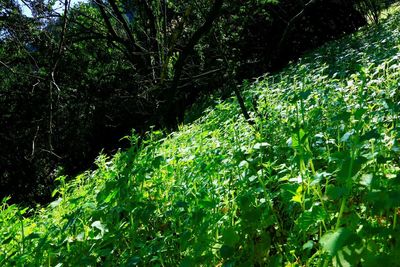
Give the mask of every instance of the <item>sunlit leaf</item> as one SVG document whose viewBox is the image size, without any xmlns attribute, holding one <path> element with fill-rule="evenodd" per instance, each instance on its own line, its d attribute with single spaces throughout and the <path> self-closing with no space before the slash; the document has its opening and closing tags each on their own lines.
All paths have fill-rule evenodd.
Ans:
<svg viewBox="0 0 400 267">
<path fill-rule="evenodd" d="M 335 256 L 339 250 L 343 249 L 344 247 L 353 243 L 357 241 L 358 240 L 358 236 L 346 228 L 338 228 L 340 229 L 334 231 L 330 231 L 324 234 L 319 241 L 321 245 L 331 256 Z"/>
<path fill-rule="evenodd" d="M 49 206 L 52 208 L 56 208 L 61 203 L 62 199 L 63 198 L 58 198 L 57 200 L 50 203 Z"/>
</svg>

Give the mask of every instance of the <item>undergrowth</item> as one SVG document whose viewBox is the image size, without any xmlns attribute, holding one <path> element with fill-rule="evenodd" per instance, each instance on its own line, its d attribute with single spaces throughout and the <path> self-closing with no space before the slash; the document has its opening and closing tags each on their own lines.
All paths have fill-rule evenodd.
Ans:
<svg viewBox="0 0 400 267">
<path fill-rule="evenodd" d="M 67 183 L 63 177 L 58 178 L 59 188 L 54 193 L 56 200 L 48 206 L 29 210 L 2 202 L 0 213 L 0 266 L 270 266 L 399 266 L 400 248 L 400 131 L 399 118 L 400 96 L 400 15 L 393 11 L 385 22 L 324 46 L 276 75 L 261 77 L 256 83 L 244 83 L 244 96 L 254 122 L 252 127 L 242 117 L 239 107 L 234 98 L 218 103 L 198 120 L 167 136 L 162 131 L 152 131 L 142 143 L 134 133 L 130 138 L 133 147 L 110 158 L 100 155 L 97 160 L 97 170 L 84 173 Z"/>
</svg>

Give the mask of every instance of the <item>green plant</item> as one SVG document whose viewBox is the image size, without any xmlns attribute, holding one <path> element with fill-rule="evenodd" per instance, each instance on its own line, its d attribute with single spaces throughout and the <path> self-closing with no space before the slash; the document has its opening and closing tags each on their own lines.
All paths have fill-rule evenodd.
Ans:
<svg viewBox="0 0 400 267">
<path fill-rule="evenodd" d="M 372 266 L 382 265 L 397 266 L 400 249 L 398 217 L 400 210 L 400 134 L 399 115 L 400 101 L 399 86 L 400 70 L 399 15 L 393 10 L 393 15 L 380 25 L 326 45 L 308 55 L 278 74 L 261 77 L 253 84 L 246 83 L 243 99 L 248 107 L 256 103 L 248 112 L 255 124 L 249 127 L 235 98 L 215 102 L 200 118 L 170 134 L 159 131 L 151 131 L 140 137 L 134 133 L 128 137 L 132 145 L 127 151 L 119 151 L 112 157 L 98 156 L 97 169 L 83 173 L 66 183 L 64 177 L 58 178 L 59 188 L 53 193 L 56 200 L 48 206 L 29 210 L 2 202 L 0 213 L 0 266 L 78 265 L 95 266 Z"/>
</svg>

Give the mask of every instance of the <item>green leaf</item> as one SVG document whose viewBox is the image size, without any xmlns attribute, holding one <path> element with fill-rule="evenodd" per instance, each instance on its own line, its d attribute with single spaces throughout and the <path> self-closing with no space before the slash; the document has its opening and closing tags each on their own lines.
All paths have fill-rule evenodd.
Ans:
<svg viewBox="0 0 400 267">
<path fill-rule="evenodd" d="M 255 181 L 257 178 L 257 176 L 253 175 L 251 176 L 247 179 L 251 182 Z"/>
<path fill-rule="evenodd" d="M 249 208 L 252 202 L 253 197 L 252 196 L 249 192 L 248 194 L 243 194 L 245 195 L 238 196 L 238 204 L 240 208 L 240 209 L 245 210 Z"/>
<path fill-rule="evenodd" d="M 105 203 L 109 203 L 112 199 L 114 199 L 118 192 L 118 191 L 117 189 L 113 189 L 115 190 L 111 190 L 113 191 L 105 198 L 103 202 Z"/>
<path fill-rule="evenodd" d="M 185 208 L 189 206 L 190 205 L 186 202 L 180 200 L 176 202 L 176 207 L 181 208 Z"/>
<path fill-rule="evenodd" d="M 91 224 L 92 227 L 97 229 L 101 231 L 100 232 L 96 237 L 95 235 L 94 239 L 101 239 L 104 235 L 105 232 L 107 232 L 107 230 L 103 224 L 99 221 L 96 221 Z"/>
<path fill-rule="evenodd" d="M 130 258 L 129 259 L 127 263 L 128 263 L 128 266 L 132 266 L 132 265 L 134 266 L 139 264 L 140 262 L 141 261 L 139 256 L 134 256 Z"/>
<path fill-rule="evenodd" d="M 165 160 L 162 156 L 158 156 L 154 158 L 153 161 L 153 168 L 159 168 L 162 162 L 166 161 Z"/>
<path fill-rule="evenodd" d="M 211 199 L 208 198 L 200 200 L 198 205 L 199 205 L 200 208 L 205 208 L 212 209 L 216 207 L 217 203 Z"/>
<path fill-rule="evenodd" d="M 340 141 L 343 142 L 348 142 L 348 141 L 353 134 L 354 134 L 354 130 L 352 130 L 347 132 L 341 137 Z"/>
<path fill-rule="evenodd" d="M 305 100 L 311 95 L 312 91 L 313 90 L 308 90 L 301 92 L 299 95 L 302 100 Z"/>
<path fill-rule="evenodd" d="M 232 246 L 226 245 L 224 243 L 220 249 L 220 253 L 221 257 L 225 258 L 226 259 L 234 255 L 234 248 Z"/>
<path fill-rule="evenodd" d="M 356 246 L 352 245 L 351 246 L 347 246 L 342 249 L 342 250 L 338 251 L 338 253 L 333 262 L 335 267 L 336 266 L 349 267 L 356 266 L 360 266 L 361 254 L 363 250 L 363 245 L 361 245 L 358 249 Z M 361 265 L 364 266 L 364 265 L 365 264 Z"/>
<path fill-rule="evenodd" d="M 51 208 L 55 208 L 56 207 L 61 203 L 62 199 L 63 198 L 58 198 L 58 199 L 50 203 L 49 205 Z"/>
<path fill-rule="evenodd" d="M 349 154 L 348 151 L 342 151 L 338 152 L 332 153 L 330 158 L 333 160 L 337 161 L 338 160 L 343 160 L 349 158 Z"/>
<path fill-rule="evenodd" d="M 314 206 L 309 210 L 307 210 L 303 212 L 297 220 L 296 223 L 299 228 L 304 231 L 307 231 L 310 227 L 315 226 L 319 223 L 323 221 L 327 218 L 327 214 L 325 210 L 320 206 Z"/>
<path fill-rule="evenodd" d="M 333 121 L 341 121 L 346 122 L 350 119 L 351 115 L 351 113 L 347 112 L 344 112 L 340 113 L 332 118 Z"/>
<path fill-rule="evenodd" d="M 314 244 L 315 243 L 311 240 L 309 240 L 302 246 L 303 250 L 311 250 L 313 248 Z"/>
<path fill-rule="evenodd" d="M 246 169 L 249 165 L 249 163 L 245 160 L 244 160 L 239 163 L 239 167 L 241 168 L 245 167 Z"/>
<path fill-rule="evenodd" d="M 400 205 L 400 190 L 398 189 L 396 190 L 375 190 L 372 192 L 368 193 L 366 200 L 371 203 L 373 204 L 372 210 L 379 213 L 382 210 L 386 210 L 392 208 L 399 207 Z"/>
<path fill-rule="evenodd" d="M 283 266 L 283 262 L 282 255 L 275 255 L 271 257 L 269 262 L 268 267 L 279 267 Z"/>
<path fill-rule="evenodd" d="M 345 228 L 340 228 L 335 231 L 330 231 L 325 234 L 321 237 L 320 242 L 321 246 L 332 256 L 336 256 L 337 252 L 344 248 L 345 246 L 349 245 L 354 242 L 358 239 L 358 236 L 350 231 L 349 229 Z"/>
<path fill-rule="evenodd" d="M 270 146 L 270 144 L 266 142 L 261 142 L 263 143 L 257 143 L 252 147 L 257 150 L 258 150 L 264 147 L 266 147 Z"/>
<path fill-rule="evenodd" d="M 316 173 L 316 176 L 315 174 L 314 178 L 310 184 L 310 186 L 313 186 L 321 183 L 323 180 L 328 179 L 328 178 L 331 174 L 332 173 L 322 172 L 320 173 Z"/>
<path fill-rule="evenodd" d="M 349 190 L 343 187 L 341 187 L 330 185 L 327 188 L 326 194 L 330 200 L 336 200 L 348 194 Z"/>
<path fill-rule="evenodd" d="M 195 263 L 192 257 L 188 256 L 184 258 L 181 262 L 179 266 L 182 267 L 190 267 L 195 266 Z"/>
<path fill-rule="evenodd" d="M 373 175 L 371 174 L 363 174 L 360 179 L 360 184 L 366 187 L 370 187 L 371 184 L 373 179 Z"/>
<path fill-rule="evenodd" d="M 393 256 L 393 255 L 368 255 L 368 257 L 366 257 L 365 261 L 363 264 L 363 266 L 368 267 L 385 266 L 389 267 L 390 266 L 398 266 L 398 258 L 394 257 Z"/>
<path fill-rule="evenodd" d="M 10 236 L 6 238 L 1 241 L 0 244 L 7 244 L 11 242 L 14 238 L 14 236 Z"/>
<path fill-rule="evenodd" d="M 362 165 L 368 161 L 365 157 L 359 156 L 361 157 L 357 157 L 357 159 L 353 160 L 353 161 L 351 165 L 351 159 L 349 158 L 345 159 L 342 164 L 340 171 L 339 171 L 337 176 L 337 180 L 343 182 L 351 182 L 346 180 L 349 179 L 356 175 L 361 169 Z"/>
<path fill-rule="evenodd" d="M 354 114 L 354 117 L 356 120 L 360 120 L 367 110 L 363 108 L 360 108 L 356 110 Z"/>
<path fill-rule="evenodd" d="M 40 235 L 40 234 L 34 232 L 30 234 L 26 237 L 25 236 L 25 240 L 30 240 L 42 237 Z"/>
<path fill-rule="evenodd" d="M 378 131 L 376 130 L 378 129 L 374 129 L 372 130 L 367 132 L 363 135 L 361 136 L 360 140 L 363 141 L 369 140 L 372 139 L 379 139 L 380 137 L 380 135 Z"/>
<path fill-rule="evenodd" d="M 225 228 L 222 234 L 222 239 L 225 245 L 226 244 L 230 246 L 233 246 L 238 242 L 240 238 L 236 231 L 232 228 Z"/>
</svg>

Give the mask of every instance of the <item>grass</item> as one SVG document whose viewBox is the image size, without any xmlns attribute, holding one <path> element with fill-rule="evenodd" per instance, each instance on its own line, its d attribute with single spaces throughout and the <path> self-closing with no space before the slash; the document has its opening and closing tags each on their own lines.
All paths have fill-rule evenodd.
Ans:
<svg viewBox="0 0 400 267">
<path fill-rule="evenodd" d="M 139 144 L 136 134 L 129 136 L 133 146 L 128 150 L 119 152 L 111 158 L 101 155 L 97 159 L 97 169 L 80 175 L 67 183 L 64 177 L 58 177 L 59 189 L 54 192 L 55 200 L 48 206 L 31 210 L 2 202 L 0 210 L 0 266 L 266 266 L 399 266 L 400 248 L 400 131 L 399 118 L 400 96 L 400 13 L 394 8 L 383 23 L 321 47 L 277 75 L 260 77 L 255 83 L 244 83 L 244 96 L 255 124 L 251 126 L 244 120 L 234 98 L 218 102 L 196 121 L 167 136 L 161 131 L 149 132 L 144 142 Z"/>
</svg>

